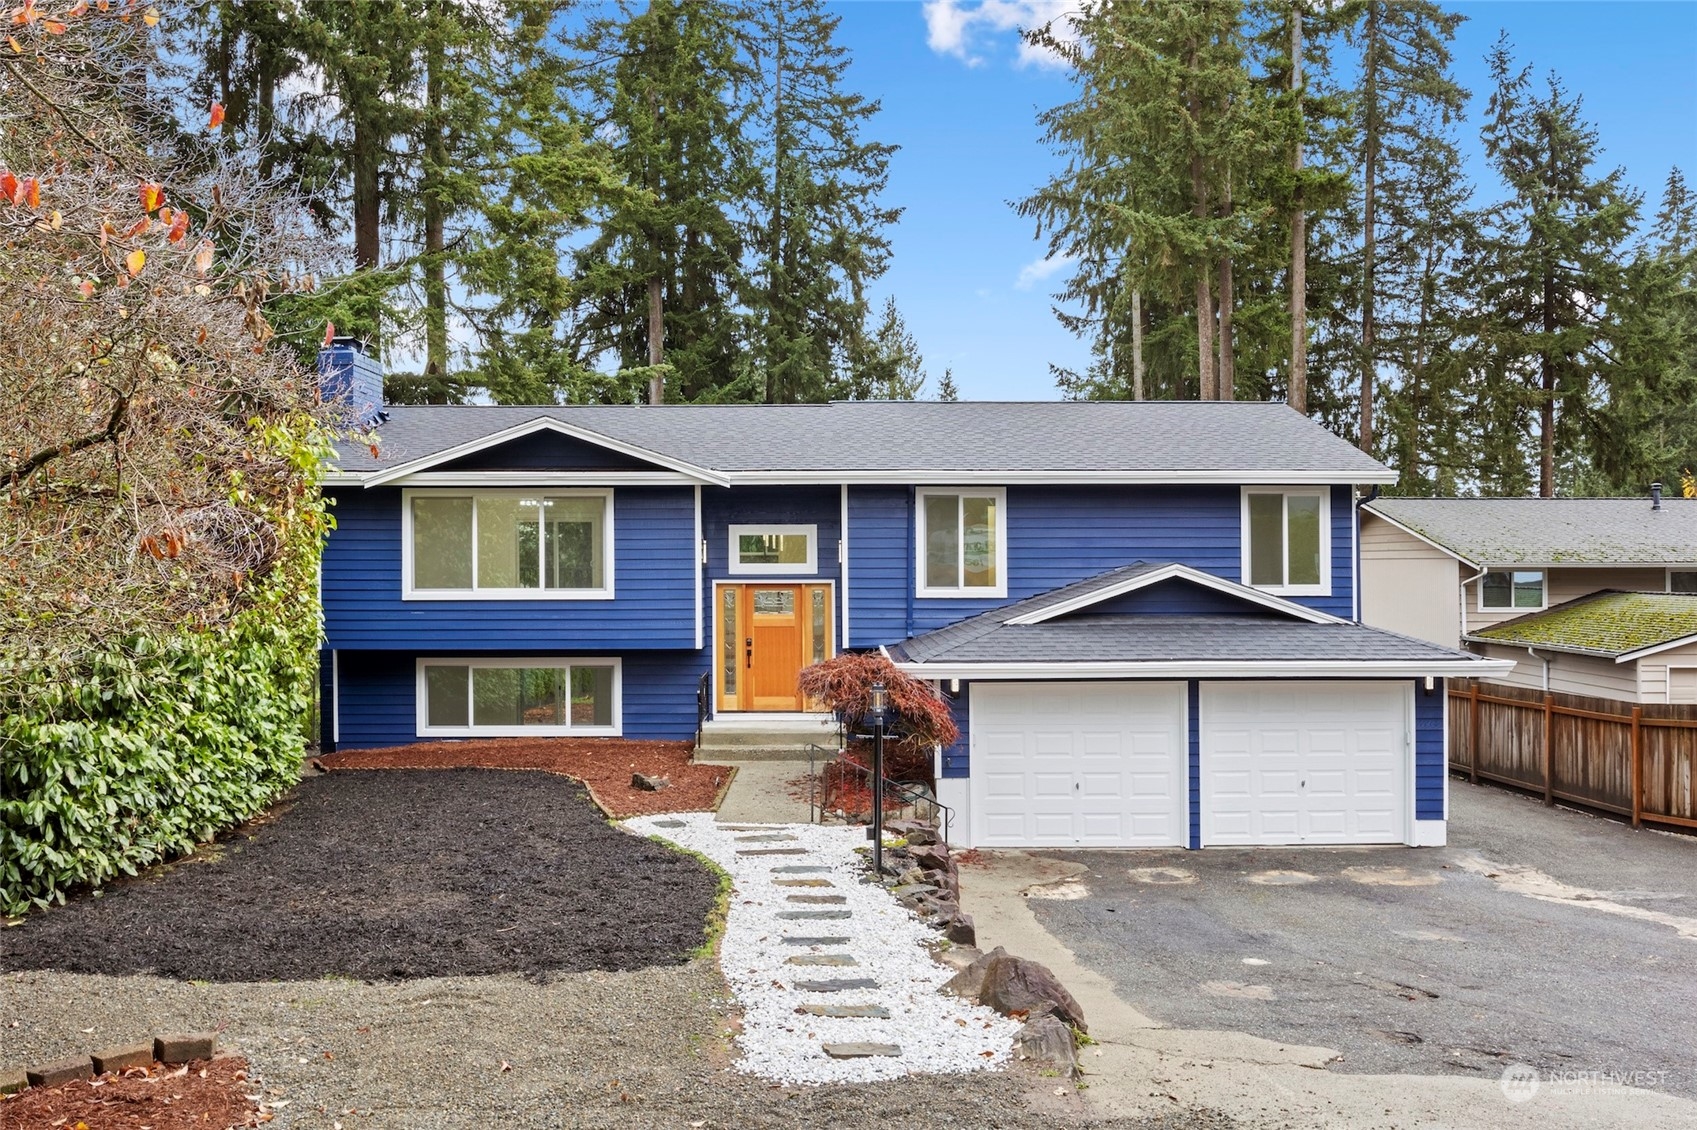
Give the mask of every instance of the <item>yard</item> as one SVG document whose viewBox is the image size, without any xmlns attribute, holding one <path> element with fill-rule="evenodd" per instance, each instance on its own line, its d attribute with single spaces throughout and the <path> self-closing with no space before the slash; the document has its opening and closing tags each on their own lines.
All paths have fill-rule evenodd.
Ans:
<svg viewBox="0 0 1697 1130">
<path fill-rule="evenodd" d="M 1024 1073 L 912 1077 L 887 1083 L 809 1087 L 779 1086 L 733 1070 L 736 1013 L 715 960 L 696 956 L 716 895 L 716 877 L 695 860 L 611 826 L 572 779 L 553 773 L 458 769 L 333 772 L 307 780 L 289 802 L 200 855 L 0 930 L 0 1043 L 6 1061 L 37 1063 L 169 1031 L 218 1030 L 223 1047 L 247 1057 L 251 1080 L 240 1089 L 273 1104 L 274 1127 L 373 1130 L 467 1127 L 793 1127 L 908 1124 L 918 1115 L 953 1126 L 1046 1128 L 1073 1124 L 1073 1107 Z M 1110 1126 L 1223 1130 L 1230 1120 L 1188 1110 L 1162 1118 L 1114 1120 Z"/>
</svg>

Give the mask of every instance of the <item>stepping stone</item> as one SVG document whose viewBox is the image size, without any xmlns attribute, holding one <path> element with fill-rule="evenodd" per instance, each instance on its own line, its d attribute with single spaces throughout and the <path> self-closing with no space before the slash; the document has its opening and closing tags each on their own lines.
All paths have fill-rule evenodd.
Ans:
<svg viewBox="0 0 1697 1130">
<path fill-rule="evenodd" d="M 661 820 L 654 823 L 655 827 L 675 828 L 686 827 L 686 822 L 678 820 Z"/>
<path fill-rule="evenodd" d="M 835 910 L 819 910 L 807 911 L 799 910 L 778 912 L 777 917 L 789 920 L 827 920 L 846 919 L 851 916 L 851 912 L 845 908 Z"/>
<path fill-rule="evenodd" d="M 792 956 L 786 959 L 786 964 L 802 966 L 820 966 L 843 967 L 858 966 L 858 961 L 849 954 L 803 954 Z"/>
<path fill-rule="evenodd" d="M 882 1006 L 866 1004 L 854 1005 L 814 1004 L 801 1005 L 799 1010 L 809 1015 L 833 1018 L 863 1018 L 886 1019 L 890 1018 L 889 1010 Z"/>
<path fill-rule="evenodd" d="M 766 827 L 756 826 L 719 825 L 720 830 L 730 832 L 739 833 L 768 832 L 772 830 Z"/>
<path fill-rule="evenodd" d="M 794 903 L 821 905 L 840 905 L 846 903 L 846 895 L 831 895 L 795 894 L 787 896 L 786 901 Z"/>
<path fill-rule="evenodd" d="M 773 881 L 773 886 L 796 888 L 829 888 L 835 886 L 830 880 L 815 878 L 805 879 L 782 879 Z"/>
<path fill-rule="evenodd" d="M 735 842 L 744 843 L 765 842 L 796 841 L 797 837 L 793 835 L 776 833 L 754 835 L 738 836 Z"/>
<path fill-rule="evenodd" d="M 758 849 L 740 849 L 735 853 L 739 856 L 763 856 L 786 855 L 807 855 L 807 849 L 801 848 L 760 848 Z"/>
<path fill-rule="evenodd" d="M 821 945 L 847 945 L 851 940 L 845 936 L 787 936 L 782 939 L 782 943 L 788 945 L 806 946 Z"/>
<path fill-rule="evenodd" d="M 795 990 L 805 992 L 834 992 L 855 989 L 874 989 L 878 987 L 877 982 L 870 978 L 850 978 L 826 981 L 796 981 L 793 986 Z"/>
<path fill-rule="evenodd" d="M 827 866 L 807 865 L 786 865 L 773 867 L 772 872 L 776 874 L 808 874 L 829 873 L 831 869 Z"/>
<path fill-rule="evenodd" d="M 897 1056 L 901 1055 L 900 1045 L 878 1043 L 854 1042 L 846 1043 L 823 1044 L 822 1049 L 826 1055 L 834 1059 L 847 1059 Z"/>
</svg>

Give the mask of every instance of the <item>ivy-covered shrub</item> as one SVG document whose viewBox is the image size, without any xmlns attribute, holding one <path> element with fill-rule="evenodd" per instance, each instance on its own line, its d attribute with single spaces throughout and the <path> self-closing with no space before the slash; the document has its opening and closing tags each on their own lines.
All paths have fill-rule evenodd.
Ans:
<svg viewBox="0 0 1697 1130">
<path fill-rule="evenodd" d="M 316 572 L 329 517 L 312 485 L 325 440 L 312 420 L 298 417 L 285 423 L 254 425 L 255 448 L 280 457 L 296 476 L 296 487 L 262 496 L 234 482 L 231 498 L 277 534 L 277 555 L 260 576 L 243 580 L 237 612 L 215 623 L 145 631 L 78 651 L 76 656 L 0 681 L 0 913 L 17 914 L 64 899 L 72 888 L 93 885 L 175 856 L 260 811 L 297 781 L 313 713 L 321 621 Z"/>
</svg>

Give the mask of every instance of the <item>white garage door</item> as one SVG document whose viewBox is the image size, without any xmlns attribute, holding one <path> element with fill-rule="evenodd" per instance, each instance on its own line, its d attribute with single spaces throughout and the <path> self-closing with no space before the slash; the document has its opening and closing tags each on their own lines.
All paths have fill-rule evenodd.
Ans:
<svg viewBox="0 0 1697 1130">
<path fill-rule="evenodd" d="M 1407 686 L 1399 683 L 1284 683 L 1203 683 L 1200 696 L 1202 800 L 1201 827 L 1203 846 L 1237 844 L 1360 844 L 1405 842 L 1411 737 Z"/>
<path fill-rule="evenodd" d="M 1089 846 L 1183 846 L 1187 839 L 1187 782 L 1184 684 L 1168 683 L 979 683 L 971 688 L 971 818 L 975 845 L 988 847 Z"/>
</svg>

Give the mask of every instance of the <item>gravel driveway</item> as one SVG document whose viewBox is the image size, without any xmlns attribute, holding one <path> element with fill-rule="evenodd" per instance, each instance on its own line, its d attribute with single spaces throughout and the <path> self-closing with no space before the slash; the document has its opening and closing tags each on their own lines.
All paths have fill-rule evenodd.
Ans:
<svg viewBox="0 0 1697 1130">
<path fill-rule="evenodd" d="M 1449 846 L 1442 849 L 1364 848 L 1060 853 L 1088 871 L 1030 900 L 1037 919 L 1087 966 L 1110 978 L 1121 996 L 1149 1016 L 1183 1029 L 1228 1029 L 1285 1042 L 1336 1048 L 1344 1054 L 1333 1070 L 1360 1073 L 1462 1074 L 1496 1079 L 1509 1063 L 1524 1063 L 1580 1084 L 1597 1073 L 1646 1089 L 1697 1098 L 1697 851 L 1697 838 L 1639 830 L 1502 791 L 1455 783 Z"/>
</svg>

